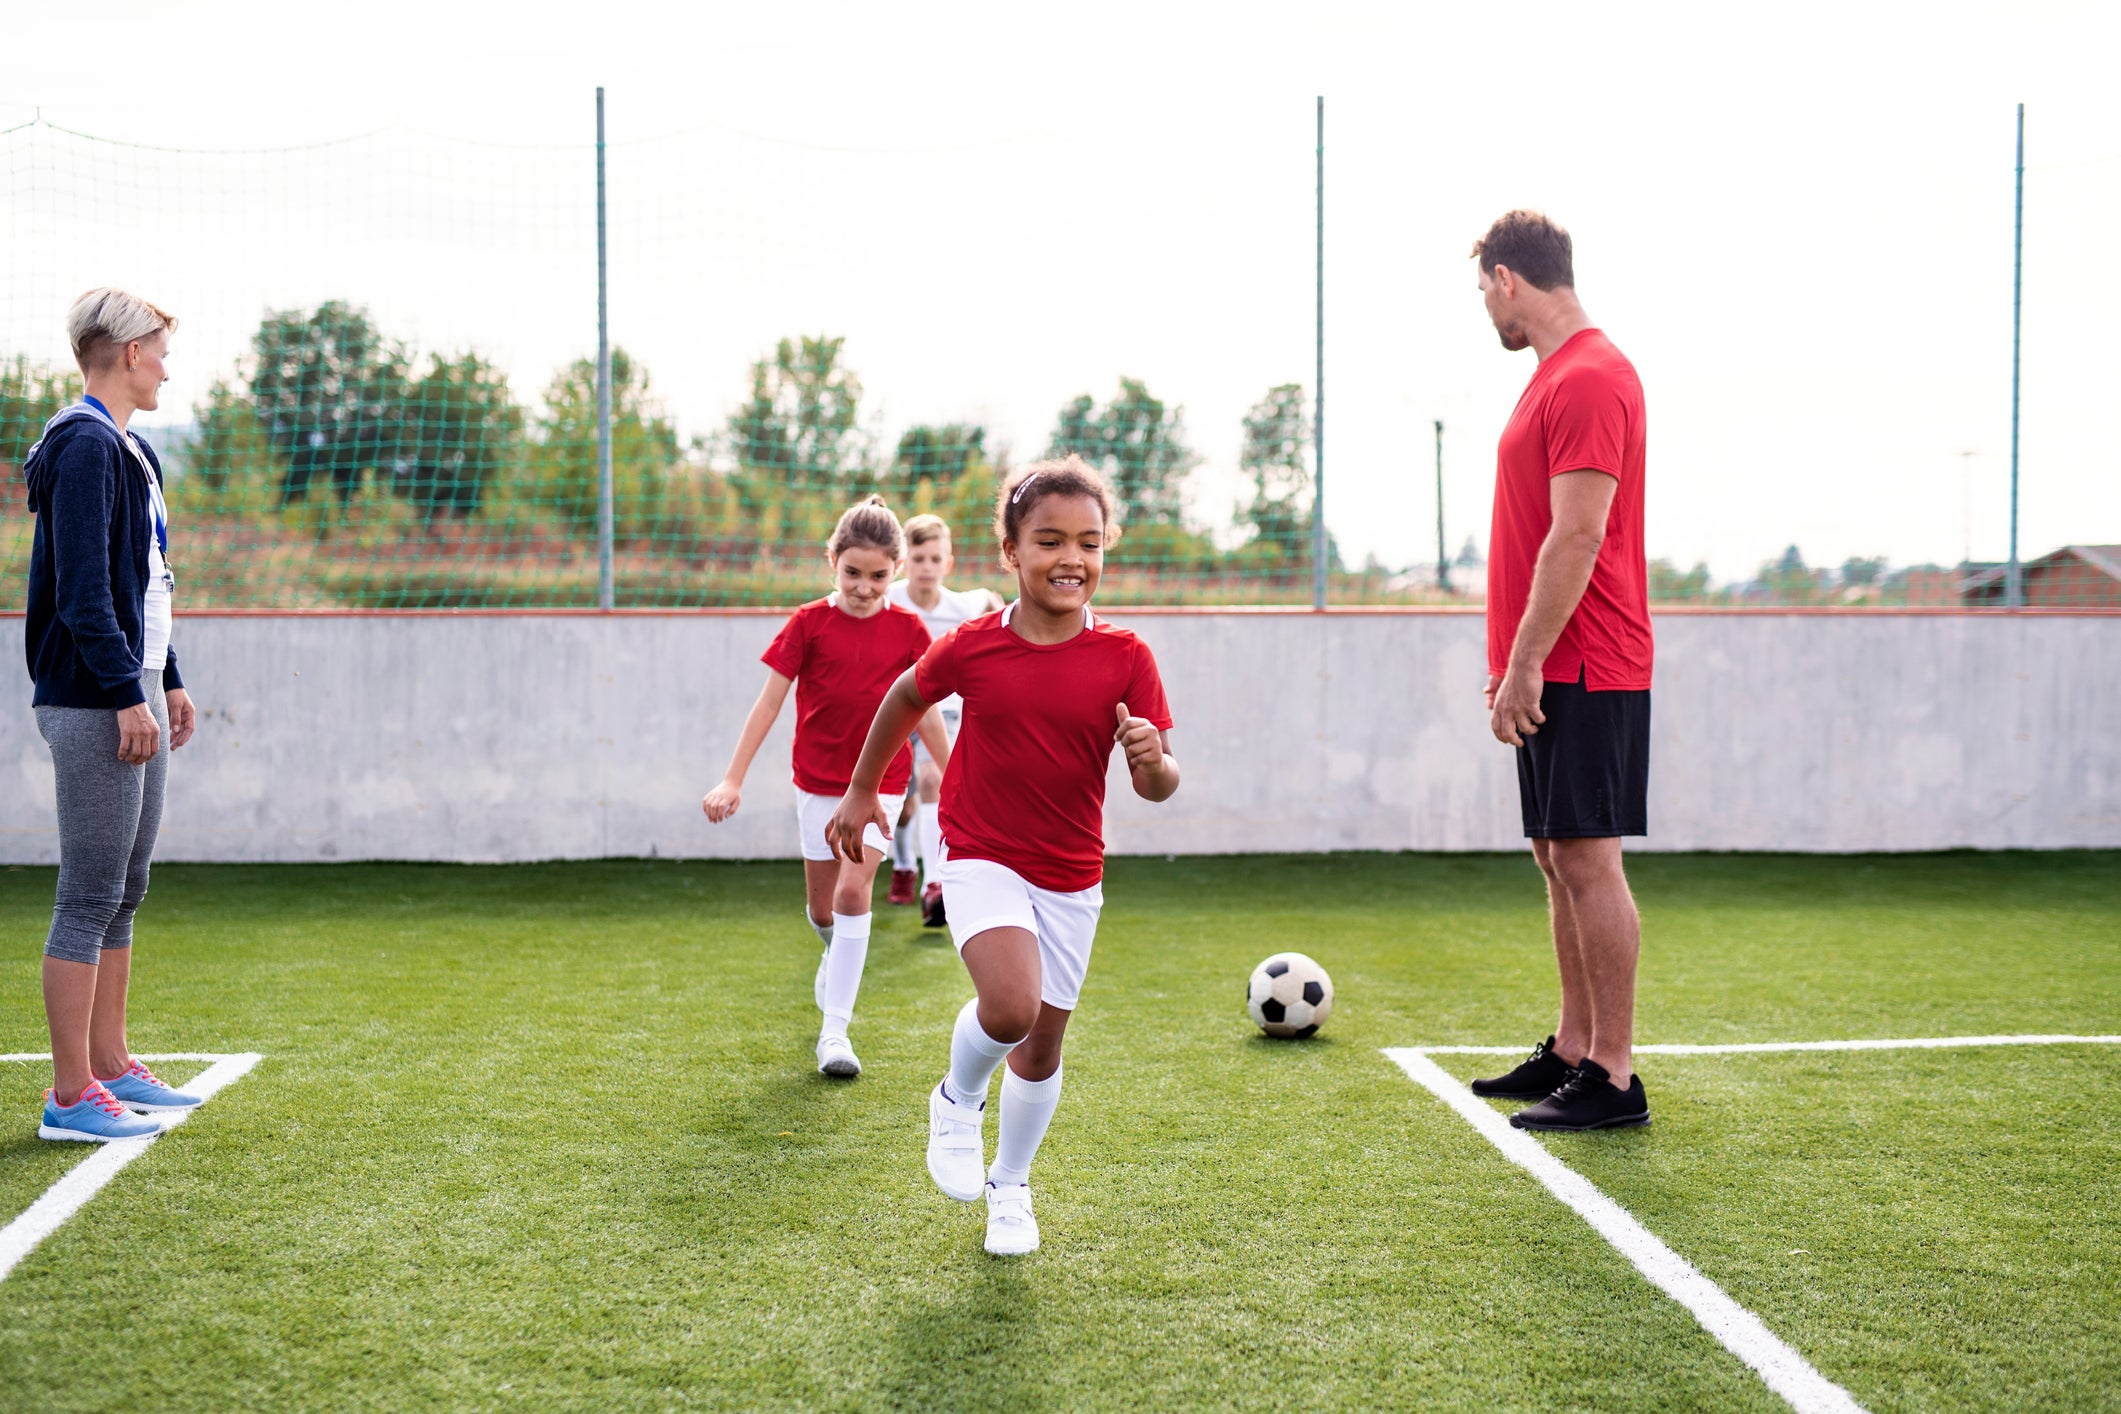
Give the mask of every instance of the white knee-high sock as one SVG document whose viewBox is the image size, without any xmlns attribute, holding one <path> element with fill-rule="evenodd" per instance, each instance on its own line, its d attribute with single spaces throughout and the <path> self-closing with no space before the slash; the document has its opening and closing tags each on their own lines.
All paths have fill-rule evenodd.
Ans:
<svg viewBox="0 0 2121 1414">
<path fill-rule="evenodd" d="M 976 996 L 961 1009 L 953 1029 L 950 1070 L 945 1083 L 947 1095 L 957 1103 L 984 1106 L 992 1074 L 1018 1042 L 997 1041 L 986 1033 L 978 1022 Z"/>
<path fill-rule="evenodd" d="M 939 803 L 921 802 L 917 807 L 920 852 L 923 866 L 923 887 L 934 880 L 941 855 L 941 835 L 939 819 Z"/>
<path fill-rule="evenodd" d="M 820 924 L 810 917 L 806 909 L 805 919 L 806 923 L 814 932 L 824 947 L 829 948 L 832 942 L 833 934 L 833 927 L 829 924 Z"/>
<path fill-rule="evenodd" d="M 852 1016 L 869 945 L 872 918 L 871 914 L 847 915 L 835 912 L 830 950 L 826 958 L 824 996 L 821 1007 L 824 1017 L 822 1034 L 844 1036 Z"/>
<path fill-rule="evenodd" d="M 910 822 L 894 823 L 891 842 L 893 868 L 897 871 L 911 871 L 917 867 L 918 843 L 914 827 Z"/>
<path fill-rule="evenodd" d="M 1027 1081 L 1011 1070 L 1004 1073 L 1001 1108 L 995 1159 L 988 1180 L 999 1187 L 1027 1183 L 1029 1169 L 1049 1126 L 1062 1092 L 1063 1069 L 1057 1067 L 1051 1076 L 1041 1081 Z"/>
</svg>

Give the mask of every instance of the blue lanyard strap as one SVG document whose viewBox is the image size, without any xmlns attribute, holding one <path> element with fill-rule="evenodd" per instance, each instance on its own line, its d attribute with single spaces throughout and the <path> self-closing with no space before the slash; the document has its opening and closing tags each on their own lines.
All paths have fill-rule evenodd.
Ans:
<svg viewBox="0 0 2121 1414">
<path fill-rule="evenodd" d="M 158 551 L 166 563 L 168 557 L 167 512 L 164 500 L 145 459 L 123 429 L 118 429 L 121 440 L 125 441 L 148 484 L 150 495 L 151 516 L 155 532 Z M 83 402 L 116 428 L 115 419 L 104 404 L 92 395 L 84 395 Z"/>
</svg>

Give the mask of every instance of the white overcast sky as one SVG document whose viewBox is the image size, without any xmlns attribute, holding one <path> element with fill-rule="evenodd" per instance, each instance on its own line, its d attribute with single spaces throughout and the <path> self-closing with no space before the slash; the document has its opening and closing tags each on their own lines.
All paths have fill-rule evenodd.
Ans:
<svg viewBox="0 0 2121 1414">
<path fill-rule="evenodd" d="M 1533 363 L 1498 347 L 1475 293 L 1469 241 L 1509 206 L 1545 208 L 1575 234 L 1579 294 L 1644 375 L 1650 411 L 1649 551 L 1739 578 L 1794 541 L 1814 564 L 1879 553 L 1900 563 L 2000 557 L 2008 520 L 2013 104 L 2028 104 L 2022 551 L 2121 538 L 2120 283 L 2112 275 L 2121 216 L 2121 5 L 1191 5 L 612 4 L 101 5 L 87 18 L 51 6 L 10 17 L 0 128 L 34 117 L 107 137 L 178 148 L 281 148 L 394 127 L 379 138 L 293 155 L 179 156 L 84 146 L 46 130 L 0 138 L 10 204 L 0 236 L 0 349 L 50 353 L 69 297 L 92 282 L 133 285 L 182 316 L 172 406 L 185 406 L 240 354 L 262 308 L 349 296 L 425 348 L 477 347 L 504 362 L 524 396 L 594 343 L 592 89 L 609 89 L 613 338 L 643 357 L 685 432 L 710 431 L 743 392 L 746 363 L 784 333 L 842 333 L 887 439 L 913 420 L 981 419 L 1020 456 L 1039 452 L 1060 403 L 1134 375 L 1183 409 L 1206 464 L 1193 499 L 1204 520 L 1228 516 L 1242 411 L 1275 382 L 1313 383 L 1313 102 L 1327 96 L 1326 372 L 1328 517 L 1346 550 L 1403 565 L 1434 553 L 1431 419 L 1445 420 L 1448 539 L 1486 539 L 1494 440 Z"/>
</svg>

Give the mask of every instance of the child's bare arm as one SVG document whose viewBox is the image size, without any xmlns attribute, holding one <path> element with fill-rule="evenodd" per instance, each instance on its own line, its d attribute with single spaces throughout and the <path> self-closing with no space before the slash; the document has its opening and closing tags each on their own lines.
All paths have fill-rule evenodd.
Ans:
<svg viewBox="0 0 2121 1414">
<path fill-rule="evenodd" d="M 707 793 L 702 802 L 703 810 L 711 822 L 720 823 L 731 817 L 740 806 L 742 784 L 750 766 L 786 699 L 793 680 L 770 668 L 765 685 L 746 717 L 737 746 L 721 781 Z"/>
</svg>

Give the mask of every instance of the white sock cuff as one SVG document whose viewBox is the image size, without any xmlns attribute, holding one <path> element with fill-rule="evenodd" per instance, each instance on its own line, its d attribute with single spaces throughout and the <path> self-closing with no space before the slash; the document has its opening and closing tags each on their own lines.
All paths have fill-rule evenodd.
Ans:
<svg viewBox="0 0 2121 1414">
<path fill-rule="evenodd" d="M 852 915 L 835 912 L 833 916 L 832 935 L 836 938 L 867 938 L 871 935 L 872 914 L 868 912 Z"/>
<path fill-rule="evenodd" d="M 999 1060 L 1011 1052 L 1019 1042 L 998 1041 L 986 1033 L 979 1022 L 977 1012 L 978 1001 L 976 996 L 965 1004 L 959 1015 L 956 1031 L 975 1052 L 990 1059 Z"/>
<path fill-rule="evenodd" d="M 1057 1066 L 1053 1074 L 1042 1080 L 1033 1081 L 1025 1079 L 1012 1070 L 1004 1068 L 1002 1091 L 1004 1107 L 1012 1100 L 1026 1104 L 1054 1100 L 1060 1089 L 1064 1072 L 1063 1067 Z"/>
</svg>

